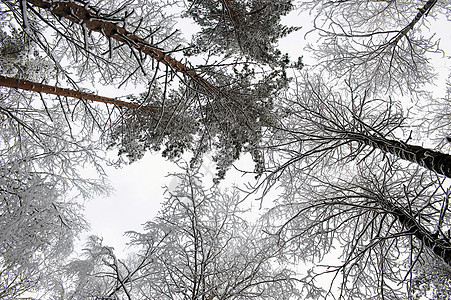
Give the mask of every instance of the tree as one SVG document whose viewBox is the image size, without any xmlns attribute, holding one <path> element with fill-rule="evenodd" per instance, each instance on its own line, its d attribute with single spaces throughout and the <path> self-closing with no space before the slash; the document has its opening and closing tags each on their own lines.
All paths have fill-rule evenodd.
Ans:
<svg viewBox="0 0 451 300">
<path fill-rule="evenodd" d="M 397 100 L 405 93 L 417 100 L 423 98 L 425 107 L 430 105 L 431 97 L 425 87 L 434 77 L 434 70 L 430 60 L 431 54 L 442 51 L 433 32 L 428 31 L 429 19 L 439 19 L 445 17 L 449 9 L 449 3 L 437 1 L 303 1 L 298 4 L 300 8 L 310 9 L 315 16 L 314 28 L 312 32 L 318 34 L 318 41 L 309 49 L 314 53 L 318 63 L 313 66 L 329 84 L 348 89 L 351 94 L 364 98 L 371 97 L 384 99 L 391 102 L 390 96 Z M 396 143 L 391 144 L 398 149 L 405 147 Z M 439 114 L 439 110 L 435 110 L 432 115 Z M 411 153 L 415 153 L 419 149 L 412 149 Z M 370 141 L 360 141 L 365 144 Z M 341 92 L 340 88 L 334 92 Z M 377 143 L 371 142 L 375 147 Z M 413 135 L 418 136 L 415 131 Z"/>
<path fill-rule="evenodd" d="M 421 25 L 426 23 L 425 18 L 430 14 L 434 16 L 446 15 L 448 4 L 435 1 L 411 1 L 407 3 L 400 1 L 304 1 L 298 4 L 302 8 L 310 8 L 315 14 L 314 30 L 319 36 L 315 49 L 311 48 L 317 57 L 318 63 L 312 67 L 309 73 L 296 81 L 293 92 L 278 98 L 279 122 L 275 127 L 275 133 L 269 137 L 270 152 L 277 148 L 277 153 L 272 161 L 273 170 L 299 160 L 303 160 L 307 171 L 316 165 L 325 166 L 364 158 L 367 154 L 378 150 L 418 164 L 438 173 L 449 177 L 449 155 L 405 142 L 411 140 L 412 132 L 408 135 L 402 130 L 410 126 L 407 114 L 401 113 L 401 94 L 407 91 L 411 97 L 418 98 L 429 95 L 422 90 L 432 77 L 432 68 L 427 55 L 434 51 L 434 36 L 424 36 Z M 288 158 L 280 164 L 280 157 Z M 399 28 L 399 24 L 406 24 Z"/>
<path fill-rule="evenodd" d="M 299 8 L 310 9 L 315 13 L 314 30 L 319 35 L 319 39 L 310 48 L 317 58 L 319 68 L 325 70 L 337 78 L 349 78 L 357 85 L 363 85 L 379 95 L 396 92 L 415 94 L 435 76 L 429 58 L 431 54 L 440 52 L 439 44 L 433 33 L 425 30 L 430 22 L 427 20 L 446 16 L 450 8 L 446 1 L 378 1 L 366 0 L 364 1 L 302 1 Z"/>
<path fill-rule="evenodd" d="M 9 164 L 1 169 L 0 194 L 2 199 L 0 225 L 0 247 L 1 251 L 0 262 L 0 296 L 4 299 L 12 299 L 21 295 L 25 292 L 36 291 L 45 280 L 44 278 L 52 272 L 54 267 L 71 254 L 74 240 L 77 234 L 87 228 L 87 224 L 80 215 L 81 205 L 65 196 L 66 190 L 62 183 L 55 177 L 42 175 L 25 170 L 19 165 L 13 169 Z"/>
<path fill-rule="evenodd" d="M 276 150 L 277 154 L 285 157 L 281 163 L 279 155 L 272 161 L 277 168 L 299 161 L 303 162 L 307 171 L 316 166 L 325 168 L 329 165 L 363 159 L 374 152 L 380 151 L 417 164 L 437 173 L 451 177 L 451 155 L 407 143 L 396 137 L 396 134 L 405 135 L 402 131 L 406 118 L 402 112 L 400 102 L 392 99 L 387 100 L 375 98 L 371 99 L 371 93 L 360 94 L 359 89 L 355 89 L 349 81 L 346 89 L 330 89 L 319 76 L 306 76 L 298 78 L 295 89 L 283 95 L 279 101 L 279 124 L 273 126 L 275 133 L 269 137 L 269 146 L 271 151 Z"/>
<path fill-rule="evenodd" d="M 52 94 L 63 97 L 69 97 L 82 100 L 87 100 L 91 101 L 104 103 L 108 104 L 112 104 L 118 107 L 124 107 L 132 109 L 138 109 L 147 110 L 151 112 L 156 112 L 152 108 L 145 106 L 141 106 L 135 103 L 122 101 L 117 99 L 111 98 L 74 90 L 47 85 L 42 83 L 34 82 L 27 80 L 20 79 L 8 77 L 0 75 L 1 80 L 0 85 L 6 87 L 13 88 L 42 93 L 48 94 Z"/>
<path fill-rule="evenodd" d="M 166 57 L 158 47 L 145 43 L 149 48 L 144 49 L 141 43 L 141 48 L 136 44 L 144 41 L 137 36 L 152 36 L 152 39 L 161 39 L 161 41 L 155 41 L 155 45 L 163 47 L 171 44 L 179 35 L 171 32 L 173 19 L 165 17 L 162 11 L 166 6 L 171 5 L 171 1 L 156 3 L 150 2 L 145 5 L 129 2 L 114 1 L 106 3 L 102 2 L 85 5 L 72 2 L 58 1 L 54 2 L 46 1 L 25 1 L 21 7 L 4 0 L 5 5 L 18 16 L 18 23 L 24 27 L 30 38 L 43 48 L 46 53 L 55 62 L 63 76 L 68 77 L 67 71 L 58 63 L 63 57 L 70 60 L 74 69 L 78 71 L 77 75 L 81 77 L 99 75 L 105 84 L 120 80 L 122 84 L 135 77 L 138 71 L 145 72 L 141 79 L 147 79 L 148 73 L 146 69 L 155 70 L 155 66 L 146 62 L 146 56 L 142 56 L 133 50 L 143 51 L 154 57 L 158 56 L 160 61 L 169 66 L 170 56 Z M 54 40 L 46 38 L 39 33 L 43 28 L 47 28 L 55 32 L 56 36 Z M 124 24 L 128 20 L 132 31 L 126 31 L 119 23 Z M 50 52 L 45 50 L 49 47 L 55 48 Z M 56 21 L 52 14 L 62 19 Z M 126 33 L 126 37 L 120 38 L 119 35 Z M 100 35 L 96 35 L 100 30 L 104 32 Z M 160 29 L 152 30 L 160 25 Z M 77 26 L 78 22 L 84 26 Z M 135 59 L 129 59 L 130 55 Z M 134 19 L 139 15 L 139 19 Z"/>
<path fill-rule="evenodd" d="M 132 233 L 132 241 L 143 249 L 129 262 L 118 260 L 111 248 L 103 246 L 96 238 L 89 245 L 89 257 L 72 265 L 76 280 L 73 286 L 59 290 L 79 297 L 132 297 L 158 293 L 176 297 L 185 293 L 195 299 L 233 295 L 238 289 L 243 296 L 268 296 L 248 279 L 259 278 L 260 272 L 236 273 L 229 261 L 208 255 L 217 253 L 237 261 L 251 261 L 262 256 L 270 272 L 271 263 L 278 256 L 284 262 L 289 256 L 280 245 L 293 252 L 292 256 L 307 255 L 306 261 L 322 258 L 338 243 L 343 253 L 343 263 L 328 270 L 342 275 L 341 296 L 394 298 L 402 296 L 401 287 L 396 286 L 399 282 L 407 286 L 407 292 L 414 294 L 413 283 L 423 283 L 428 259 L 450 263 L 448 192 L 440 176 L 451 177 L 451 157 L 443 152 L 416 145 L 404 130 L 411 127 L 411 121 L 403 111 L 400 96 L 406 94 L 417 99 L 428 93 L 424 90 L 434 74 L 427 55 L 440 51 L 434 38 L 423 31 L 429 16 L 445 16 L 450 7 L 445 1 L 300 1 L 299 8 L 308 8 L 317 13 L 315 28 L 320 37 L 314 52 L 320 62 L 295 80 L 293 91 L 281 92 L 289 86 L 287 68 L 300 68 L 274 48 L 277 40 L 296 29 L 282 26 L 279 19 L 293 9 L 292 1 L 182 1 L 146 2 L 147 6 L 133 1 L 85 3 L 80 1 L 21 0 L 20 4 L 2 1 L 8 12 L 4 15 L 22 25 L 28 39 L 40 47 L 55 65 L 58 75 L 54 89 L 59 95 L 101 99 L 79 89 L 68 71 L 77 71 L 77 77 L 89 76 L 92 81 L 97 75 L 103 82 L 120 85 L 137 81 L 147 85 L 147 93 L 130 96 L 127 102 L 102 99 L 119 106 L 137 109 L 116 109 L 106 112 L 87 101 L 64 102 L 59 97 L 60 113 L 70 129 L 69 106 L 80 116 L 89 114 L 82 131 L 95 125 L 102 134 L 103 144 L 119 149 L 132 162 L 142 157 L 149 148 L 173 159 L 190 150 L 192 168 L 200 164 L 202 155 L 212 149 L 218 166 L 218 179 L 243 153 L 250 153 L 257 165 L 254 171 L 258 176 L 266 170 L 271 172 L 267 182 L 278 184 L 282 178 L 286 202 L 270 211 L 267 227 L 276 232 L 281 244 L 275 245 L 275 239 L 264 238 L 272 246 L 267 253 L 250 251 L 251 256 L 235 255 L 238 242 L 260 250 L 260 231 L 249 233 L 249 237 L 224 234 L 218 241 L 222 228 L 238 229 L 229 223 L 215 223 L 217 219 L 211 212 L 235 215 L 212 200 L 215 197 L 202 194 L 195 179 L 181 194 L 172 193 L 168 206 L 175 214 L 162 214 L 165 220 L 149 223 L 145 233 Z M 191 44 L 182 43 L 170 24 L 173 19 L 159 15 L 169 4 L 187 4 L 186 16 L 191 16 L 202 27 Z M 203 59 L 205 63 L 194 67 L 182 58 L 175 59 L 182 54 Z M 317 269 L 307 275 L 311 282 L 305 281 L 312 295 L 318 291 L 314 284 Z M 202 210 L 193 194 L 198 192 L 212 207 Z M 16 87 L 35 84 L 17 79 L 11 80 Z M 62 66 L 63 57 L 74 63 L 68 70 Z M 71 90 L 56 87 L 60 80 L 71 86 Z M 41 92 L 51 87 L 40 83 L 34 89 Z M 183 262 L 182 267 L 173 267 L 174 257 Z M 234 274 L 227 280 L 228 286 L 221 282 L 224 274 Z M 40 32 L 53 31 L 55 37 L 43 36 Z M 193 203 L 192 207 L 180 199 L 184 197 Z M 248 272 L 246 263 L 237 267 Z M 334 172 L 350 172 L 336 177 Z M 275 285 L 280 290 L 290 285 Z M 49 114 L 44 100 L 42 108 Z M 148 278 L 160 283 L 157 287 Z"/>
<path fill-rule="evenodd" d="M 73 290 L 66 290 L 63 295 L 77 299 L 123 299 L 148 298 L 169 299 L 289 299 L 299 293 L 296 287 L 298 282 L 293 271 L 276 259 L 281 250 L 273 241 L 271 237 L 267 237 L 253 224 L 246 219 L 242 201 L 237 190 L 221 191 L 216 187 L 209 189 L 203 188 L 201 175 L 195 170 L 185 169 L 186 173 L 174 174 L 180 180 L 180 184 L 172 191 L 167 190 L 167 197 L 157 218 L 144 224 L 144 233 L 128 232 L 131 239 L 130 245 L 134 251 L 126 261 L 116 258 L 112 248 L 103 246 L 98 238 L 92 237 L 85 251 L 86 258 L 73 261 L 68 266 Z"/>
<path fill-rule="evenodd" d="M 314 1 L 300 3 L 301 7 L 311 7 L 316 13 L 315 25 L 320 37 L 314 51 L 320 62 L 296 82 L 293 93 L 283 96 L 279 102 L 279 122 L 272 134 L 268 135 L 269 147 L 266 157 L 274 184 L 283 186 L 285 191 L 280 200 L 280 205 L 272 210 L 267 224 L 293 252 L 294 256 L 306 257 L 306 261 L 327 264 L 320 274 L 332 273 L 342 281 L 331 288 L 328 295 L 344 298 L 353 297 L 359 299 L 384 298 L 397 299 L 415 292 L 414 282 L 441 288 L 441 282 L 446 285 L 446 277 L 432 277 L 419 273 L 415 277 L 412 270 L 426 270 L 428 261 L 440 261 L 445 268 L 449 266 L 449 238 L 446 233 L 450 226 L 446 183 L 438 174 L 447 176 L 444 171 L 449 162 L 449 155 L 411 144 L 412 131 L 407 135 L 404 129 L 412 129 L 412 121 L 401 109 L 400 94 L 407 92 L 412 98 L 431 97 L 421 90 L 430 82 L 432 69 L 427 59 L 428 52 L 433 50 L 433 37 L 424 37 L 420 27 L 428 14 L 434 15 L 446 12 L 448 4 L 435 1 L 403 3 L 399 1 Z M 343 259 L 336 267 L 322 259 L 332 252 L 335 246 Z M 418 164 L 436 173 L 431 174 L 417 169 Z M 318 275 L 315 267 L 310 275 L 313 284 Z M 429 167 L 446 157 L 440 168 Z M 443 103 L 442 110 L 437 112 L 437 120 L 448 106 Z M 401 159 L 416 163 L 417 167 L 396 160 Z M 316 71 L 320 76 L 311 75 Z"/>
<path fill-rule="evenodd" d="M 201 27 L 201 31 L 195 36 L 195 48 L 189 51 L 195 53 L 210 51 L 217 55 L 223 53 L 235 53 L 244 55 L 257 63 L 267 63 L 278 66 L 285 66 L 289 63 L 288 56 L 282 56 L 281 51 L 276 48 L 276 42 L 290 33 L 300 28 L 294 27 L 288 27 L 280 24 L 280 18 L 290 12 L 294 7 L 291 0 L 267 1 L 239 1 L 235 0 L 207 1 L 199 1 L 187 0 L 190 5 L 186 15 L 192 17 Z"/>
<path fill-rule="evenodd" d="M 91 184 L 78 176 L 78 168 L 92 161 L 102 175 L 96 151 L 105 140 L 93 141 L 92 136 L 111 133 L 110 145 L 119 144 L 126 153 L 128 140 L 144 142 L 143 149 L 129 148 L 138 154 L 130 154 L 131 159 L 138 157 L 154 143 L 157 150 L 165 140 L 169 156 L 177 156 L 185 147 L 194 150 L 194 165 L 212 144 L 222 150 L 219 154 L 219 178 L 242 151 L 250 151 L 258 162 L 258 152 L 254 151 L 261 136 L 261 125 L 272 105 L 268 98 L 287 82 L 283 68 L 262 70 L 257 75 L 254 66 L 246 61 L 240 62 L 208 64 L 198 69 L 175 59 L 168 54 L 177 51 L 178 35 L 160 12 L 168 3 L 157 2 L 146 5 L 135 3 L 100 2 L 92 4 L 77 2 L 31 0 L 16 2 L 4 0 L 1 4 L 5 11 L 1 18 L 17 29 L 19 23 L 24 30 L 20 40 L 26 47 L 16 43 L 3 48 L 2 59 L 8 60 L 2 67 L 2 85 L 40 92 L 41 102 L 23 95 L 27 93 L 8 90 L 11 95 L 17 94 L 21 97 L 10 97 L 2 104 L 5 144 L 4 153 L 14 167 L 10 172 L 15 172 L 17 168 L 25 170 L 18 178 L 32 176 L 34 182 L 44 182 L 55 192 L 54 197 L 61 197 L 75 185 L 83 195 L 92 195 Z M 82 227 L 70 222 L 61 214 L 45 207 L 59 207 L 55 199 L 50 196 L 38 211 L 48 214 L 52 225 L 68 226 L 66 231 L 47 226 L 40 227 L 42 243 L 51 246 L 39 248 L 35 239 L 25 245 L 36 252 L 40 249 L 45 253 L 61 240 L 52 236 L 51 231 L 64 241 L 65 248 L 57 248 L 54 260 L 43 257 L 36 258 L 40 264 L 60 260 L 70 251 L 71 240 Z M 83 79 L 92 80 L 97 77 L 104 83 L 115 83 L 121 85 L 134 80 L 148 83 L 148 94 L 130 97 L 132 101 L 127 103 L 93 95 L 85 92 Z M 22 65 L 16 62 L 18 50 L 34 48 L 33 54 L 40 60 L 48 63 L 49 71 L 46 75 L 41 64 L 39 76 L 29 76 L 23 66 L 31 61 L 29 55 Z M 133 110 L 104 110 L 85 100 L 100 101 L 128 107 L 147 107 L 153 103 L 157 104 L 155 111 Z M 182 127 L 184 138 L 195 142 L 180 146 L 173 129 L 181 125 L 178 118 L 185 113 L 194 120 L 194 127 Z M 41 184 L 32 184 L 35 197 L 47 192 Z M 41 94 L 47 92 L 57 96 L 54 104 Z M 30 268 L 32 275 L 43 274 L 45 269 Z M 30 197 L 27 201 L 38 207 L 40 198 Z M 130 135 L 123 144 L 124 130 L 140 134 Z M 32 218 L 39 227 L 46 216 Z M 33 228 L 25 224 L 27 220 L 19 215 L 22 224 L 19 228 Z M 128 122 L 139 117 L 146 126 L 138 128 L 142 123 Z M 38 277 L 29 280 L 37 285 L 32 288 L 38 289 Z M 53 87 L 47 83 L 51 78 L 56 82 Z M 62 84 L 70 85 L 71 89 L 58 87 Z M 28 266 L 35 260 L 33 252 Z M 9 295 L 17 295 L 25 290 L 20 290 Z M 27 264 L 15 262 L 20 268 Z M 63 65 L 69 60 L 70 68 Z M 53 36 L 41 33 L 54 32 Z M 14 194 L 10 187 L 7 193 Z M 14 39 L 3 39 L 9 43 Z M 81 99 L 67 99 L 74 96 Z M 74 79 L 70 72 L 77 74 Z M 174 50 L 163 52 L 165 48 Z M 130 13 L 133 8 L 137 14 Z M 13 253 L 22 253 L 16 249 Z"/>
<path fill-rule="evenodd" d="M 292 164 L 282 176 L 280 182 L 287 189 L 280 197 L 276 206 L 269 211 L 267 225 L 280 240 L 279 243 L 292 250 L 293 256 L 301 256 L 306 262 L 313 262 L 314 266 L 309 274 L 313 283 L 325 274 L 332 274 L 333 280 L 328 294 L 341 298 L 378 299 L 382 296 L 391 299 L 397 299 L 411 292 L 415 281 L 421 282 L 421 277 L 414 276 L 414 270 L 427 267 L 430 260 L 437 260 L 448 269 L 451 264 L 450 248 L 451 242 L 447 231 L 451 226 L 448 206 L 449 192 L 441 179 L 412 165 L 390 159 L 386 159 L 382 165 L 379 161 L 379 157 L 375 156 L 371 162 L 365 161 L 352 167 L 335 168 L 335 173 L 300 175 L 301 165 Z M 331 264 L 326 256 L 331 252 L 339 252 L 340 261 Z"/>
<path fill-rule="evenodd" d="M 102 170 L 98 168 L 100 176 L 99 181 L 83 179 L 79 174 L 79 168 L 90 163 L 100 168 L 97 145 L 86 137 L 90 133 L 89 128 L 83 127 L 83 122 L 77 122 L 81 111 L 74 108 L 71 112 L 72 125 L 68 122 L 65 103 L 60 100 L 58 104 L 50 106 L 31 98 L 27 94 L 10 90 L 2 92 L 0 110 L 0 155 L 1 159 L 0 182 L 0 296 L 5 299 L 12 299 L 20 296 L 25 292 L 35 291 L 43 285 L 46 274 L 50 274 L 57 264 L 71 254 L 74 240 L 79 233 L 87 228 L 87 224 L 80 214 L 82 205 L 68 194 L 80 194 L 85 200 L 104 189 Z M 3 72 L 25 78 L 39 79 L 43 73 L 50 73 L 51 69 L 48 63 L 30 49 L 21 32 L 12 30 L 10 34 L 1 31 L 2 41 L 0 49 Z"/>
<path fill-rule="evenodd" d="M 164 143 L 166 156 L 175 157 L 187 149 L 193 152 L 193 165 L 200 162 L 202 155 L 211 148 L 216 150 L 215 158 L 218 162 L 218 178 L 222 178 L 229 167 L 242 153 L 250 152 L 256 162 L 256 171 L 261 172 L 262 160 L 258 148 L 261 138 L 261 132 L 272 106 L 271 97 L 287 84 L 285 69 L 289 63 L 287 56 L 283 60 L 275 59 L 281 55 L 273 48 L 276 40 L 296 28 L 285 28 L 279 25 L 281 15 L 286 14 L 292 7 L 289 1 L 257 7 L 258 18 L 247 18 L 245 13 L 239 13 L 241 26 L 252 29 L 254 21 L 265 22 L 273 28 L 284 28 L 284 33 L 274 34 L 271 30 L 240 38 L 239 44 L 258 36 L 260 41 L 264 41 L 274 57 L 265 64 L 236 58 L 236 49 L 229 48 L 219 61 L 212 64 L 207 61 L 219 52 L 202 49 L 206 62 L 204 66 L 194 67 L 168 55 L 181 50 L 164 51 L 162 46 L 172 47 L 176 44 L 178 35 L 170 33 L 172 25 L 160 18 L 136 20 L 135 14 L 125 11 L 125 5 L 116 10 L 108 5 L 92 4 L 84 6 L 75 2 L 30 0 L 23 3 L 21 8 L 5 1 L 12 12 L 23 17 L 21 21 L 30 38 L 47 51 L 50 47 L 55 49 L 48 55 L 57 63 L 58 69 L 75 88 L 74 81 L 59 64 L 55 53 L 61 53 L 62 57 L 72 60 L 77 57 L 84 57 L 81 64 L 73 61 L 73 66 L 82 76 L 87 72 L 94 74 L 109 74 L 108 78 L 103 77 L 105 83 L 113 83 L 119 74 L 126 78 L 119 85 L 123 84 L 140 72 L 147 78 L 148 92 L 144 95 L 132 97 L 141 106 L 157 105 L 160 114 L 151 118 L 147 125 L 140 114 L 130 110 L 118 117 L 118 128 L 113 131 L 110 144 L 116 146 L 133 161 L 143 156 L 143 151 L 150 149 L 159 150 Z M 187 113 L 195 122 L 178 136 L 171 131 L 180 128 L 178 116 Z M 145 14 L 150 15 L 161 12 L 172 1 L 149 4 Z M 158 26 L 165 28 L 165 36 L 146 31 L 146 25 L 154 19 Z M 53 30 L 56 36 L 55 40 L 43 39 L 39 33 L 45 28 Z M 221 35 L 226 38 L 227 33 L 221 32 L 204 32 L 200 35 L 206 38 Z M 207 4 L 199 1 L 190 7 L 194 10 Z M 257 4 L 241 3 L 240 10 Z M 127 9 L 139 9 L 135 5 L 127 5 Z M 256 45 L 257 41 L 252 41 L 246 48 Z M 159 75 L 160 65 L 164 66 L 163 74 Z M 266 15 L 271 15 L 272 19 L 263 21 Z M 123 60 L 125 54 L 135 58 Z M 50 14 L 60 18 L 57 22 Z M 151 39 L 139 37 L 140 33 Z M 109 60 L 103 57 L 109 53 Z M 229 22 L 223 19 L 218 23 Z M 198 22 L 202 25 L 202 21 L 197 17 Z M 160 42 L 153 40 L 160 37 Z M 213 13 L 207 11 L 206 16 Z M 147 69 L 154 74 L 149 75 Z"/>
</svg>

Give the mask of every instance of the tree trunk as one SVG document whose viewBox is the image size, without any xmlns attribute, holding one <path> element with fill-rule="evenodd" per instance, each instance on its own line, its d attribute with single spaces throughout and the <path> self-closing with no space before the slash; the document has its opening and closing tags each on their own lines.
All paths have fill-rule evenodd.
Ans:
<svg viewBox="0 0 451 300">
<path fill-rule="evenodd" d="M 236 27 L 238 27 L 240 26 L 240 22 L 233 8 L 232 9 L 232 4 L 233 0 L 222 0 L 221 2 L 226 9 L 230 18 Z"/>
<path fill-rule="evenodd" d="M 142 106 L 138 104 L 123 101 L 112 98 L 105 97 L 73 90 L 69 89 L 52 86 L 44 84 L 21 79 L 12 78 L 0 75 L 0 86 L 14 88 L 48 94 L 51 94 L 65 97 L 69 97 L 104 103 L 108 104 L 112 104 L 119 107 L 125 107 L 133 109 L 138 109 L 145 110 L 151 112 L 156 112 L 156 109 L 146 106 Z"/>
<path fill-rule="evenodd" d="M 101 33 L 110 39 L 114 39 L 129 46 L 134 48 L 160 62 L 167 66 L 174 71 L 182 74 L 190 78 L 209 92 L 217 93 L 217 89 L 193 70 L 147 42 L 141 38 L 112 22 L 106 20 L 95 13 L 90 11 L 84 7 L 72 2 L 62 1 L 30 0 L 25 1 L 36 6 L 47 10 L 55 15 L 66 19 L 74 23 L 83 24 L 87 29 Z"/>
<path fill-rule="evenodd" d="M 449 239 L 444 238 L 442 239 L 432 234 L 425 228 L 420 224 L 412 213 L 408 213 L 403 209 L 393 204 L 388 201 L 381 201 L 386 208 L 399 220 L 409 233 L 415 237 L 419 240 L 435 254 L 443 259 L 445 263 L 451 266 L 451 243 Z"/>
<path fill-rule="evenodd" d="M 437 173 L 445 176 L 451 179 L 451 155 L 428 149 L 419 146 L 407 144 L 403 142 L 381 138 L 374 136 L 370 136 L 354 133 L 346 133 L 346 138 L 352 141 L 356 141 L 363 144 L 379 149 L 384 152 L 392 154 L 400 158 L 417 164 Z"/>
<path fill-rule="evenodd" d="M 435 4 L 436 4 L 437 0 L 429 0 L 423 7 L 419 9 L 419 11 L 413 20 L 396 35 L 390 43 L 394 44 L 398 43 L 401 38 L 407 35 L 407 33 L 411 30 L 412 30 L 415 25 L 422 17 L 426 15 L 426 17 L 428 13 L 432 8 Z"/>
</svg>

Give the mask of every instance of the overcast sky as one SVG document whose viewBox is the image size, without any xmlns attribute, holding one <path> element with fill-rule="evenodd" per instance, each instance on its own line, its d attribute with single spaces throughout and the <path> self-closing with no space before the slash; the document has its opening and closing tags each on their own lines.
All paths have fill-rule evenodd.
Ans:
<svg viewBox="0 0 451 300">
<path fill-rule="evenodd" d="M 97 197 L 86 204 L 85 214 L 87 219 L 91 224 L 92 231 L 82 236 L 85 237 L 91 234 L 95 234 L 103 238 L 105 245 L 113 246 L 120 254 L 124 254 L 125 244 L 127 240 L 124 236 L 124 232 L 130 230 L 141 231 L 143 223 L 152 219 L 156 214 L 163 199 L 163 185 L 172 187 L 177 183 L 171 178 L 167 177 L 167 173 L 179 171 L 173 163 L 167 161 L 158 154 L 148 152 L 144 158 L 131 165 L 123 166 L 120 170 L 112 167 L 105 167 L 114 190 L 109 197 Z M 291 34 L 279 42 L 282 52 L 288 52 L 292 59 L 296 60 L 298 56 L 303 56 L 306 64 L 312 63 L 311 59 L 302 49 L 306 44 L 305 35 L 312 27 L 308 13 L 304 13 L 300 17 L 297 12 L 293 12 L 283 19 L 284 24 L 303 27 L 299 31 Z M 445 82 L 450 65 L 450 58 L 437 55 L 434 59 L 436 67 L 442 74 L 436 82 L 438 95 L 443 95 Z M 447 27 L 439 24 L 431 28 L 442 39 L 441 46 L 446 49 L 451 49 L 451 32 L 444 29 Z M 190 24 L 190 20 L 183 20 L 180 27 L 190 34 L 195 31 L 196 26 Z M 208 158 L 203 170 L 211 175 L 215 172 L 213 163 Z M 100 95 L 113 96 L 118 92 L 113 89 L 98 90 Z M 244 167 L 247 163 L 251 169 L 253 161 L 244 159 L 240 162 Z M 136 92 L 132 86 L 120 92 L 131 93 Z M 310 34 L 307 38 L 309 42 L 314 41 L 314 35 Z M 233 180 L 228 179 L 221 185 L 230 184 Z"/>
<path fill-rule="evenodd" d="M 123 235 L 128 230 L 141 231 L 143 223 L 152 219 L 157 213 L 163 198 L 164 186 L 174 187 L 176 183 L 173 178 L 167 177 L 168 173 L 178 172 L 176 164 L 166 161 L 160 154 L 148 152 L 144 158 L 130 165 L 126 165 L 119 169 L 105 166 L 111 184 L 114 189 L 108 197 L 96 197 L 85 204 L 85 215 L 91 226 L 91 231 L 83 234 L 80 240 L 78 250 L 79 251 L 87 236 L 94 234 L 102 237 L 105 245 L 113 246 L 120 256 L 125 254 L 127 238 Z M 289 54 L 294 61 L 298 57 L 304 55 L 301 50 L 305 46 L 304 37 L 305 33 L 310 27 L 310 22 L 305 23 L 308 18 L 298 16 L 298 12 L 294 12 L 284 19 L 285 25 L 302 26 L 301 30 L 292 34 L 280 42 L 281 51 Z M 189 35 L 195 32 L 197 27 L 188 18 L 180 22 L 179 27 Z M 215 172 L 214 165 L 210 159 L 206 159 L 202 169 L 207 175 L 207 182 Z M 119 93 L 113 87 L 99 89 L 98 94 L 106 96 L 115 96 Z M 121 90 L 120 94 L 138 93 L 139 89 L 129 86 Z M 252 160 L 244 158 L 240 162 L 242 167 L 254 168 Z M 235 174 L 227 178 L 221 185 L 228 185 L 237 180 L 232 180 L 231 178 L 238 179 Z M 247 179 L 239 179 L 242 181 Z"/>
</svg>

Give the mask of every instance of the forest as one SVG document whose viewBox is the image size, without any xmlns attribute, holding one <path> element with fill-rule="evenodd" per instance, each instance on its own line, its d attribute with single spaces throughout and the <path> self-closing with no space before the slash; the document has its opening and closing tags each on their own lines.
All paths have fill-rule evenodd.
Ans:
<svg viewBox="0 0 451 300">
<path fill-rule="evenodd" d="M 82 0 L 0 0 L 0 299 L 335 299 L 451 299 L 451 213 L 449 208 L 451 169 L 451 95 L 450 32 L 451 0 Z M 90 230 L 83 208 L 86 201 L 94 202 L 111 190 L 105 166 L 139 165 L 147 153 L 163 157 L 177 166 L 177 172 L 169 174 L 178 184 L 172 188 L 166 187 L 157 216 L 148 220 L 139 231 L 127 231 L 128 245 L 125 257 L 95 234 L 84 240 L 81 254 L 74 250 L 82 235 Z M 280 46 L 283 40 L 300 31 L 307 21 L 311 29 L 305 34 L 306 46 L 289 55 Z M 233 171 L 248 182 L 238 185 L 227 184 L 227 176 Z M 210 158 L 214 163 L 213 178 L 208 178 L 203 165 Z M 195 33 L 185 33 L 187 20 L 192 23 Z M 165 169 L 148 170 L 167 177 Z M 248 170 L 236 165 L 245 160 Z M 86 169 L 96 174 L 86 178 Z"/>
</svg>

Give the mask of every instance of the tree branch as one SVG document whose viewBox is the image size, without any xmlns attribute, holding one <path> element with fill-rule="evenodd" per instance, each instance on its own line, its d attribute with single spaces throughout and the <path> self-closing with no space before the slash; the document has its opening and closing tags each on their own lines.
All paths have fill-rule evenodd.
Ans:
<svg viewBox="0 0 451 300">
<path fill-rule="evenodd" d="M 116 99 L 78 91 L 34 82 L 26 80 L 8 77 L 0 75 L 0 86 L 8 87 L 37 92 L 41 93 L 50 94 L 66 97 L 69 97 L 103 103 L 108 104 L 112 104 L 118 107 L 126 107 L 132 109 L 139 109 L 148 111 L 153 113 L 157 113 L 157 110 L 148 106 L 142 106 L 139 104 L 122 101 Z"/>
<path fill-rule="evenodd" d="M 437 0 L 429 0 L 423 7 L 419 9 L 419 11 L 413 20 L 396 35 L 390 43 L 393 45 L 397 44 L 402 37 L 406 36 L 409 31 L 412 30 L 415 25 L 423 16 L 427 15 L 434 5 L 436 4 Z"/>
<path fill-rule="evenodd" d="M 378 137 L 355 133 L 345 133 L 346 138 L 352 141 L 356 141 L 380 150 L 386 153 L 392 154 L 399 158 L 412 162 L 451 179 L 451 155 L 432 150 L 419 146 L 407 144 L 402 142 Z"/>
<path fill-rule="evenodd" d="M 206 80 L 192 69 L 183 64 L 161 50 L 153 46 L 141 38 L 112 22 L 108 21 L 104 18 L 73 2 L 59 1 L 52 2 L 44 0 L 27 0 L 27 2 L 41 8 L 49 11 L 57 16 L 62 17 L 74 23 L 83 24 L 87 29 L 101 33 L 108 38 L 117 40 L 121 43 L 127 44 L 131 47 L 136 49 L 169 67 L 173 71 L 180 73 L 192 79 L 209 92 L 217 93 L 217 88 L 212 85 Z"/>
</svg>

